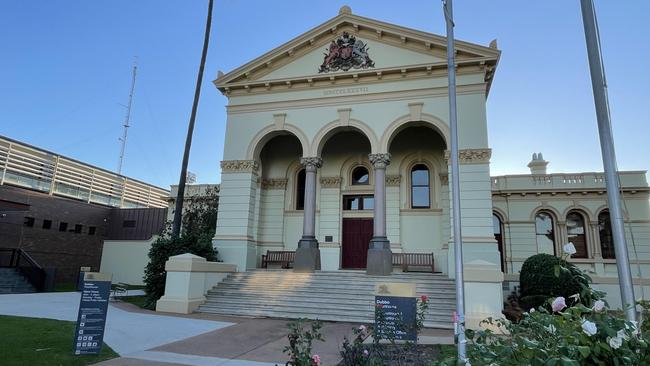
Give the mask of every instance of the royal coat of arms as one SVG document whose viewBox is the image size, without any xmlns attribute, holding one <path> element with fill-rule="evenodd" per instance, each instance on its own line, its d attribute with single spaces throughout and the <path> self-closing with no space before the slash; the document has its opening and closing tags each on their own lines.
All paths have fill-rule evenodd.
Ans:
<svg viewBox="0 0 650 366">
<path fill-rule="evenodd" d="M 319 73 L 342 70 L 347 71 L 352 68 L 359 69 L 359 68 L 366 69 L 374 66 L 374 62 L 369 58 L 367 45 L 363 41 L 359 40 L 354 36 L 344 32 L 340 37 L 330 43 L 329 47 L 324 55 L 324 60 L 319 69 Z"/>
</svg>

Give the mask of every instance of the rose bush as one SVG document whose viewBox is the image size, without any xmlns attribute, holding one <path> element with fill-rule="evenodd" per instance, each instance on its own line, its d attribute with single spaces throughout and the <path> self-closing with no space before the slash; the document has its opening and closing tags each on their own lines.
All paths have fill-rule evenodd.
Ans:
<svg viewBox="0 0 650 366">
<path fill-rule="evenodd" d="M 598 310 L 579 304 L 551 313 L 543 307 L 525 314 L 519 323 L 513 323 L 504 319 L 486 319 L 483 324 L 500 331 L 485 329 L 475 332 L 468 329 L 467 334 L 468 343 L 467 354 L 471 365 L 498 365 L 502 366 L 521 365 L 645 365 L 650 364 L 650 351 L 648 347 L 649 337 L 638 330 L 637 325 L 609 313 L 604 303 Z M 440 365 L 456 365 L 456 359 L 450 358 L 436 363 Z"/>
</svg>

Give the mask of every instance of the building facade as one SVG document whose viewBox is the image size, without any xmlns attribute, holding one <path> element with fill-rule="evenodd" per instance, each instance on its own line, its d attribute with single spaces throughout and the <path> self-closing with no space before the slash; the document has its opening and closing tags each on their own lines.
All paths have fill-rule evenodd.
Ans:
<svg viewBox="0 0 650 366">
<path fill-rule="evenodd" d="M 609 304 L 616 307 L 621 306 L 616 263 L 603 172 L 590 172 L 563 174 L 548 174 L 546 169 L 547 163 L 541 154 L 535 154 L 529 165 L 532 174 L 492 177 L 493 222 L 495 235 L 502 261 L 501 266 L 507 281 L 516 283 L 523 262 L 532 255 L 542 253 L 562 256 L 562 245 L 571 241 L 578 252 L 568 259 L 589 273 L 594 282 L 594 287 L 607 292 Z M 645 171 L 626 171 L 618 173 L 622 194 L 624 225 L 633 279 L 637 298 L 647 298 L 650 294 L 650 207 L 650 192 Z"/>
<path fill-rule="evenodd" d="M 296 250 L 296 268 L 307 270 L 365 269 L 372 274 L 387 274 L 391 252 L 433 252 L 436 270 L 453 276 L 453 253 L 451 249 L 449 173 L 448 158 L 449 137 L 446 52 L 446 38 L 354 15 L 344 6 L 336 17 L 214 81 L 217 87 L 229 100 L 218 218 L 214 242 L 223 261 L 236 264 L 240 271 L 256 268 L 266 250 Z M 491 152 L 487 138 L 486 101 L 500 53 L 494 42 L 487 47 L 460 41 L 456 42 L 462 215 L 468 321 L 500 313 L 503 275 L 492 223 L 492 192 L 489 164 Z"/>
<path fill-rule="evenodd" d="M 11 249 L 20 249 L 26 252 L 42 267 L 55 270 L 48 273 L 54 274 L 56 283 L 68 283 L 75 282 L 80 267 L 89 267 L 93 270 L 99 270 L 104 240 L 147 240 L 162 230 L 166 217 L 166 208 L 169 191 L 138 181 L 32 146 L 0 136 L 0 266 L 10 265 Z"/>
</svg>

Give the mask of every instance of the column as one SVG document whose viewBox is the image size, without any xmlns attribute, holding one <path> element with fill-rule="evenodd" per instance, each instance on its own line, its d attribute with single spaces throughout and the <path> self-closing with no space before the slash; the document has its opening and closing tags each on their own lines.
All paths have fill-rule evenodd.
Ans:
<svg viewBox="0 0 650 366">
<path fill-rule="evenodd" d="M 317 169 L 322 166 L 322 159 L 318 157 L 305 157 L 300 160 L 305 169 L 305 195 L 304 206 L 303 235 L 298 244 L 295 257 L 294 268 L 295 272 L 311 272 L 321 269 L 320 252 L 317 240 L 315 236 L 316 196 L 316 181 Z"/>
<path fill-rule="evenodd" d="M 390 247 L 390 243 L 386 235 L 386 205 L 385 182 L 385 173 L 386 167 L 390 162 L 390 154 L 384 153 L 382 154 L 369 154 L 369 160 L 373 164 L 375 180 L 374 185 L 374 208 L 373 237 L 370 242 L 367 258 L 367 274 L 385 276 L 392 274 L 392 253 Z"/>
</svg>

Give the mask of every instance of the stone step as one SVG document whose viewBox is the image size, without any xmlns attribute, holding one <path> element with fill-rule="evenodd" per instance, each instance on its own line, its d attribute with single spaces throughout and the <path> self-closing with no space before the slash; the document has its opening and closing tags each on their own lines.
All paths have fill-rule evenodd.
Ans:
<svg viewBox="0 0 650 366">
<path fill-rule="evenodd" d="M 256 314 L 267 312 L 271 313 L 276 312 L 300 314 L 310 314 L 310 318 L 316 319 L 318 317 L 326 314 L 330 315 L 343 316 L 351 318 L 355 317 L 362 318 L 374 318 L 374 309 L 370 306 L 361 309 L 340 307 L 321 307 L 289 306 L 291 305 L 273 307 L 249 305 L 244 305 L 234 308 L 230 306 L 226 306 L 209 303 L 205 303 L 200 306 L 201 310 L 211 309 L 215 311 L 228 312 L 249 311 Z M 448 321 L 451 319 L 453 310 L 443 310 L 439 311 L 429 311 L 426 315 L 426 320 L 433 321 Z"/>
<path fill-rule="evenodd" d="M 374 292 L 377 284 L 386 282 L 405 283 L 415 283 L 417 295 L 427 295 L 431 300 L 426 317 L 425 326 L 429 327 L 451 329 L 451 315 L 455 308 L 455 282 L 444 275 L 423 273 L 395 273 L 390 276 L 367 276 L 364 271 L 338 271 L 306 273 L 295 273 L 290 270 L 252 270 L 254 271 L 235 273 L 230 275 L 207 293 L 207 300 L 197 311 L 224 315 L 287 318 L 294 319 L 302 317 L 313 319 L 367 323 L 374 320 Z"/>
<path fill-rule="evenodd" d="M 232 286 L 225 284 L 220 284 L 207 292 L 210 294 L 216 293 L 216 291 L 221 291 L 229 295 L 246 292 L 247 293 L 260 295 L 263 294 L 276 294 L 278 297 L 284 294 L 289 295 L 298 295 L 320 297 L 342 297 L 347 296 L 353 298 L 361 296 L 374 296 L 374 289 L 343 288 L 327 289 L 315 286 L 308 288 L 280 288 L 271 286 L 267 287 L 261 287 L 239 288 L 236 286 Z M 427 295 L 430 298 L 441 298 L 445 299 L 450 298 L 455 298 L 455 291 L 448 289 L 435 289 L 426 291 L 416 291 L 417 296 Z"/>
<path fill-rule="evenodd" d="M 288 281 L 277 279 L 236 279 L 226 278 L 222 283 L 228 283 L 239 286 L 270 286 L 268 285 L 291 287 L 316 285 L 321 286 L 347 287 L 374 288 L 381 282 L 361 282 L 349 281 L 349 283 L 343 282 L 334 279 L 330 280 Z M 445 288 L 455 288 L 456 285 L 452 282 L 413 282 L 418 288 L 422 287 Z M 396 283 L 409 283 L 405 281 L 403 282 L 393 282 Z"/>
<path fill-rule="evenodd" d="M 412 282 L 432 280 L 438 280 L 454 282 L 454 280 L 449 278 L 445 275 L 437 274 L 414 274 L 410 273 L 406 274 L 403 273 L 393 274 L 389 276 L 369 276 L 362 272 L 351 273 L 346 271 L 330 272 L 300 273 L 296 273 L 289 270 L 276 271 L 270 270 L 256 270 L 247 272 L 239 272 L 229 275 L 233 278 L 244 278 L 260 276 L 266 278 L 283 278 L 298 279 L 302 280 L 307 279 L 317 279 L 332 278 L 340 280 L 354 279 L 366 281 L 384 282 L 399 281 Z"/>
<path fill-rule="evenodd" d="M 341 301 L 361 301 L 359 300 L 371 301 L 375 298 L 371 292 L 362 293 L 356 292 L 348 292 L 330 293 L 306 291 L 284 291 L 280 290 L 256 291 L 241 291 L 234 289 L 225 289 L 220 287 L 216 287 L 208 292 L 208 297 L 213 298 L 221 298 L 240 297 L 256 299 L 266 298 L 269 299 L 276 299 L 299 300 L 310 299 L 314 301 L 330 301 L 335 298 Z M 455 293 L 435 293 L 428 295 L 431 302 L 442 303 L 455 303 Z"/>
<path fill-rule="evenodd" d="M 212 297 L 205 302 L 206 305 L 213 305 L 233 308 L 236 307 L 258 307 L 267 308 L 282 307 L 311 308 L 316 309 L 331 308 L 353 310 L 373 311 L 374 307 L 374 300 L 370 299 L 353 303 L 337 300 L 336 304 L 326 303 L 319 301 L 288 301 L 280 299 L 268 300 L 270 299 L 260 299 L 256 300 L 251 298 L 234 297 L 224 298 L 214 298 Z M 436 303 L 429 306 L 428 313 L 434 314 L 438 312 L 448 314 L 455 309 L 455 303 L 448 303 L 444 304 Z"/>
<path fill-rule="evenodd" d="M 315 313 L 302 313 L 281 311 L 267 310 L 239 309 L 224 309 L 204 307 L 199 308 L 203 312 L 224 315 L 230 315 L 250 317 L 266 317 L 275 318 L 296 319 L 300 318 L 315 319 L 326 321 L 358 323 L 374 323 L 374 319 L 372 313 L 362 317 L 356 316 L 349 316 L 345 314 Z M 428 328 L 449 329 L 454 329 L 450 319 L 450 315 L 444 319 L 436 320 L 426 320 L 423 325 Z"/>
<path fill-rule="evenodd" d="M 296 301 L 319 302 L 329 302 L 335 296 L 337 303 L 347 303 L 351 304 L 360 303 L 372 303 L 374 300 L 374 295 L 370 294 L 357 294 L 346 296 L 341 296 L 341 294 L 319 293 L 291 294 L 284 292 L 271 293 L 265 292 L 252 293 L 248 292 L 227 291 L 219 290 L 212 290 L 208 293 L 210 299 L 219 300 L 237 299 L 245 301 L 249 300 L 254 301 L 279 301 L 292 302 Z M 437 294 L 429 300 L 431 305 L 445 305 L 450 304 L 455 305 L 455 296 L 439 297 Z"/>
<path fill-rule="evenodd" d="M 373 289 L 380 283 L 358 283 L 358 282 L 338 280 L 334 281 L 315 281 L 293 282 L 278 280 L 274 281 L 270 280 L 260 281 L 255 280 L 247 281 L 235 281 L 227 278 L 221 283 L 245 287 L 254 286 L 294 287 L 321 286 L 340 288 L 354 288 Z M 416 288 L 426 287 L 433 288 L 456 288 L 454 283 L 437 283 L 415 282 Z"/>
</svg>

